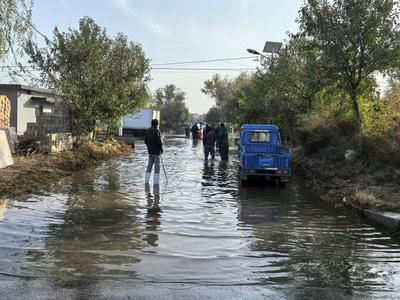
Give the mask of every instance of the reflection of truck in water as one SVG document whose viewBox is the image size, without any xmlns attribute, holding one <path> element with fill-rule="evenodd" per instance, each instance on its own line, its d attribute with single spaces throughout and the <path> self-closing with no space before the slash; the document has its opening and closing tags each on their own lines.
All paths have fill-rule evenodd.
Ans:
<svg viewBox="0 0 400 300">
<path fill-rule="evenodd" d="M 240 144 L 239 148 L 240 152 L 240 179 L 245 182 L 249 176 L 260 176 L 274 178 L 278 179 L 281 184 L 290 181 L 291 171 L 291 149 L 287 147 L 282 146 L 281 142 L 281 138 L 278 126 L 274 125 L 261 125 L 247 124 L 242 126 L 242 129 L 240 137 Z"/>
<path fill-rule="evenodd" d="M 273 223 L 278 225 L 287 223 L 287 217 L 289 214 L 289 202 L 281 200 L 286 199 L 292 199 L 293 195 L 293 189 L 277 189 L 269 186 L 254 185 L 250 187 L 243 186 L 239 188 L 238 211 L 238 220 L 245 224 L 271 224 Z"/>
<path fill-rule="evenodd" d="M 148 128 L 151 127 L 151 121 L 154 119 L 158 119 L 160 122 L 160 112 L 156 110 L 150 109 L 140 109 L 139 113 L 127 115 L 122 119 L 122 126 L 120 130 L 120 135 L 125 136 L 144 136 Z"/>
</svg>

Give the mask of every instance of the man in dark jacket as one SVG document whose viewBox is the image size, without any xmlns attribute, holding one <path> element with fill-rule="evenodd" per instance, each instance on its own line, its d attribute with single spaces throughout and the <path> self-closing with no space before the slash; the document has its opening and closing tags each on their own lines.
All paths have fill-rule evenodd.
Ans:
<svg viewBox="0 0 400 300">
<path fill-rule="evenodd" d="M 229 143 L 228 132 L 224 124 L 225 123 L 220 123 L 220 126 L 218 130 L 218 139 L 219 151 L 221 158 L 222 161 L 226 161 L 228 160 L 229 152 Z"/>
<path fill-rule="evenodd" d="M 147 130 L 145 138 L 145 143 L 147 146 L 149 157 L 148 164 L 145 177 L 145 184 L 148 184 L 150 177 L 153 165 L 155 165 L 154 173 L 154 177 L 153 184 L 155 185 L 159 185 L 160 173 L 160 156 L 163 152 L 163 150 L 160 131 L 158 129 L 158 119 L 153 119 L 151 123 L 151 127 Z"/>
<path fill-rule="evenodd" d="M 199 138 L 198 137 L 197 134 L 199 130 L 199 126 L 198 128 L 197 124 L 194 124 L 191 129 L 192 134 L 192 138 L 195 139 Z"/>
<path fill-rule="evenodd" d="M 208 160 L 208 155 L 210 154 L 213 161 L 215 158 L 215 146 L 217 138 L 216 134 L 215 133 L 215 128 L 207 125 L 206 127 L 207 129 L 208 130 L 204 129 L 203 144 L 204 148 L 205 160 Z"/>
</svg>

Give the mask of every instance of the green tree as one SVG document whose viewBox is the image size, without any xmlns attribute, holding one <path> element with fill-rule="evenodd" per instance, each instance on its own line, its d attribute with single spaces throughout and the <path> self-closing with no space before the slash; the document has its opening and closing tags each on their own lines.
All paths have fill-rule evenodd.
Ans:
<svg viewBox="0 0 400 300">
<path fill-rule="evenodd" d="M 215 106 L 214 106 L 209 109 L 209 110 L 205 115 L 205 121 L 209 124 L 216 124 L 222 121 L 222 114 L 221 109 Z"/>
<path fill-rule="evenodd" d="M 262 66 L 258 72 L 258 76 L 262 85 L 265 79 L 267 89 L 265 93 L 274 92 L 291 100 L 301 112 L 309 112 L 313 110 L 313 105 L 320 91 L 324 88 L 334 83 L 321 76 L 320 71 L 320 62 L 318 59 L 318 53 L 306 39 L 296 36 L 291 38 L 281 50 L 278 55 L 271 59 L 262 60 Z"/>
<path fill-rule="evenodd" d="M 300 30 L 300 35 L 310 41 L 317 51 L 321 66 L 320 70 L 326 78 L 330 78 L 340 83 L 341 88 L 348 93 L 353 108 L 356 121 L 360 124 L 361 120 L 358 99 L 363 93 L 362 88 L 366 81 L 373 81 L 373 74 L 377 71 L 385 72 L 399 59 L 399 41 L 398 2 L 390 0 L 307 0 L 301 9 L 299 18 Z"/>
<path fill-rule="evenodd" d="M 47 87 L 59 90 L 63 93 L 63 103 L 71 115 L 71 123 L 73 134 L 78 137 L 94 131 L 99 125 L 107 125 L 109 129 L 114 128 L 122 116 L 135 110 L 145 96 L 146 90 L 146 84 L 149 79 L 149 62 L 145 57 L 144 53 L 139 44 L 128 42 L 126 36 L 119 34 L 114 38 L 108 37 L 106 30 L 98 25 L 88 16 L 79 21 L 79 29 L 70 29 L 66 32 L 60 32 L 56 26 L 53 41 L 48 41 L 48 51 L 45 55 L 34 43 L 30 42 L 26 50 L 30 57 L 30 62 L 40 70 L 41 78 L 40 83 Z"/>
<path fill-rule="evenodd" d="M 189 117 L 189 111 L 186 105 L 185 100 L 185 93 L 178 88 L 173 84 L 169 84 L 162 88 L 160 88 L 155 91 L 156 107 L 160 110 L 161 126 L 160 126 L 162 130 L 166 130 L 177 129 L 184 125 L 188 121 Z"/>
<path fill-rule="evenodd" d="M 205 81 L 202 90 L 202 92 L 214 99 L 217 107 L 220 111 L 221 115 L 221 119 L 234 125 L 239 126 L 245 122 L 250 122 L 254 123 L 257 119 L 261 118 L 261 98 L 258 92 L 258 87 L 256 83 L 256 78 L 254 74 L 243 73 L 234 79 L 230 80 L 226 77 L 222 78 L 217 74 L 213 76 L 211 80 Z"/>
<path fill-rule="evenodd" d="M 211 80 L 206 80 L 202 89 L 201 90 L 204 94 L 209 96 L 215 100 L 216 107 L 220 109 L 222 115 L 222 119 L 229 121 L 231 116 L 230 115 L 230 109 L 233 109 L 234 104 L 232 101 L 232 82 L 227 77 L 223 78 L 218 74 L 215 74 Z"/>
<path fill-rule="evenodd" d="M 230 83 L 227 77 L 223 78 L 218 74 L 215 74 L 212 78 L 211 80 L 207 80 L 204 82 L 204 86 L 201 90 L 204 94 L 208 95 L 216 101 L 216 106 L 222 108 L 228 102 L 231 95 Z"/>
<path fill-rule="evenodd" d="M 0 62 L 4 59 L 10 51 L 13 53 L 15 59 L 22 54 L 21 49 L 23 49 L 27 41 L 31 38 L 32 30 L 31 16 L 33 3 L 33 0 L 1 0 L 0 3 Z"/>
<path fill-rule="evenodd" d="M 111 47 L 106 66 L 107 79 L 105 83 L 108 96 L 101 101 L 100 113 L 101 115 L 100 121 L 108 125 L 108 129 L 118 127 L 121 117 L 128 113 L 132 113 L 138 108 L 145 104 L 148 97 L 146 83 L 150 80 L 149 69 L 149 60 L 145 58 L 143 50 L 139 44 L 128 41 L 127 36 L 120 33 L 111 41 Z"/>
</svg>

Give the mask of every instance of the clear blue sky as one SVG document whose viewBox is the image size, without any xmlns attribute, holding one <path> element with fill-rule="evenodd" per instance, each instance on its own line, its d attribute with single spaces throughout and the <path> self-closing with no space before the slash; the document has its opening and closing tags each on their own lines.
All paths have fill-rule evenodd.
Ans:
<svg viewBox="0 0 400 300">
<path fill-rule="evenodd" d="M 154 63 L 159 63 L 249 56 L 245 48 L 262 49 L 265 41 L 284 41 L 287 37 L 287 32 L 294 32 L 298 29 L 295 20 L 302 2 L 301 0 L 129 0 L 34 0 L 33 20 L 39 30 L 48 36 L 52 36 L 52 30 L 56 25 L 62 30 L 72 27 L 76 27 L 79 19 L 85 16 L 89 16 L 106 29 L 111 36 L 118 32 L 123 32 L 132 40 L 141 44 L 147 56 Z M 151 90 L 171 83 L 175 84 L 186 93 L 188 106 L 191 112 L 206 112 L 215 102 L 200 92 L 203 81 L 212 77 L 215 72 L 205 71 L 176 71 L 152 70 Z M 222 68 L 240 68 L 255 67 L 258 63 L 250 59 L 230 62 L 219 62 L 192 65 L 184 67 Z M 218 72 L 232 77 L 239 72 Z"/>
</svg>

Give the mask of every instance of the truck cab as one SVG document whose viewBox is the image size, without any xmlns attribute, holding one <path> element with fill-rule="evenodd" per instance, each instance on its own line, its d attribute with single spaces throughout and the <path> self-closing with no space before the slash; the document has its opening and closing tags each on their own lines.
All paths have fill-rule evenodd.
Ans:
<svg viewBox="0 0 400 300">
<path fill-rule="evenodd" d="M 260 176 L 277 179 L 281 185 L 290 181 L 291 173 L 291 148 L 282 146 L 281 136 L 277 125 L 244 124 L 241 129 L 239 144 L 240 178 L 242 182 L 247 180 L 251 176 Z"/>
</svg>

